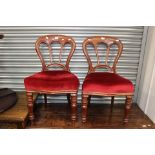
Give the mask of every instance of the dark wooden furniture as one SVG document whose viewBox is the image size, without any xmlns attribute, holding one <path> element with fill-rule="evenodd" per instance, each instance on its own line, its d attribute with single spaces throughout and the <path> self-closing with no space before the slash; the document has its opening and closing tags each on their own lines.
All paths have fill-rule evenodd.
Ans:
<svg viewBox="0 0 155 155">
<path fill-rule="evenodd" d="M 25 128 L 26 124 L 26 122 L 28 114 L 27 105 L 25 93 L 24 93 L 20 92 L 22 93 L 17 93 L 18 100 L 16 104 L 14 106 L 7 110 L 1 113 L 0 114 L 0 123 L 9 123 L 9 127 L 7 128 L 10 128 L 11 124 L 16 124 L 17 126 L 17 128 Z"/>
<path fill-rule="evenodd" d="M 14 105 L 15 105 L 17 101 L 17 97 L 16 92 L 12 91 L 11 89 L 5 88 L 1 88 L 0 91 L 0 113 L 8 109 Z"/>
<path fill-rule="evenodd" d="M 110 96 L 112 97 L 111 102 L 111 108 L 113 105 L 115 96 L 126 96 L 125 112 L 124 121 L 124 122 L 128 122 L 128 114 L 131 107 L 132 101 L 132 96 L 134 92 L 134 87 L 131 81 L 122 77 L 116 73 L 116 65 L 121 55 L 123 48 L 123 46 L 121 42 L 118 38 L 106 36 L 96 36 L 94 37 L 90 37 L 85 39 L 83 43 L 83 50 L 84 54 L 86 57 L 89 66 L 88 73 L 83 83 L 82 88 L 82 121 L 86 123 L 87 115 L 87 110 L 88 102 L 90 102 L 90 99 L 92 95 L 101 96 Z M 105 53 L 106 54 L 104 63 L 100 63 L 100 59 L 98 49 L 98 45 L 100 44 L 103 43 L 107 49 Z M 97 65 L 95 66 L 94 67 L 87 48 L 90 43 L 94 48 L 95 54 L 96 52 L 97 61 Z M 112 45 L 116 45 L 117 47 L 117 52 L 113 62 L 112 66 L 109 65 L 108 58 L 109 60 Z M 101 68 L 105 68 L 109 71 L 103 72 L 95 72 L 97 71 L 95 70 Z"/>
<path fill-rule="evenodd" d="M 34 119 L 33 106 L 33 94 L 35 93 L 44 94 L 45 102 L 46 103 L 47 103 L 47 99 L 46 94 L 67 94 L 68 101 L 71 103 L 71 107 L 72 113 L 71 118 L 73 121 L 76 120 L 76 116 L 77 98 L 77 94 L 79 85 L 79 81 L 77 77 L 72 73 L 70 72 L 69 65 L 72 56 L 75 50 L 76 46 L 75 41 L 70 37 L 62 35 L 45 35 L 47 36 L 43 36 L 39 37 L 35 44 L 35 48 L 41 62 L 42 66 L 42 71 L 31 76 L 25 78 L 24 81 L 28 102 L 29 119 L 30 119 L 32 123 Z M 53 51 L 52 45 L 55 43 L 59 43 L 60 45 L 59 55 L 58 62 L 53 61 L 53 55 L 52 51 Z M 63 49 L 66 44 L 70 44 L 71 48 L 65 64 L 62 63 L 62 57 Z M 45 44 L 47 46 L 49 53 L 49 64 L 46 64 L 46 62 L 43 56 L 43 54 L 40 48 L 41 44 Z M 50 67 L 59 67 L 63 69 L 61 70 L 49 70 Z"/>
</svg>

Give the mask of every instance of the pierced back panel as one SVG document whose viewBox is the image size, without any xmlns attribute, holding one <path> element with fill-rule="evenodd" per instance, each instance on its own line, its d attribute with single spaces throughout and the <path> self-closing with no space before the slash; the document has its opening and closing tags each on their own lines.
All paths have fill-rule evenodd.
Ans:
<svg viewBox="0 0 155 155">
<path fill-rule="evenodd" d="M 93 72 L 98 69 L 101 68 L 105 68 L 109 70 L 111 72 L 116 73 L 116 66 L 119 59 L 121 55 L 123 49 L 123 45 L 119 39 L 114 37 L 106 36 L 97 36 L 93 37 L 89 37 L 84 40 L 83 45 L 83 51 L 85 55 L 88 62 L 89 68 L 88 73 Z M 90 45 L 94 48 L 93 51 L 95 51 L 96 59 L 97 63 L 98 64 L 94 65 L 92 58 L 91 60 L 91 56 L 88 51 L 88 48 L 86 48 Z M 105 48 L 99 48 L 102 44 L 106 47 Z M 101 54 L 103 58 L 104 56 L 104 60 L 102 60 L 100 56 Z M 113 59 L 112 61 L 112 57 L 114 57 Z M 113 53 L 115 52 L 116 54 Z M 100 49 L 100 51 L 98 50 Z M 113 65 L 110 65 L 111 64 Z"/>
<path fill-rule="evenodd" d="M 42 66 L 42 70 L 45 71 L 50 70 L 47 68 L 52 67 L 60 67 L 64 70 L 68 70 L 69 72 L 69 64 L 72 56 L 74 52 L 76 47 L 76 43 L 75 42 L 71 37 L 62 35 L 47 35 L 39 37 L 35 44 L 35 48 L 38 55 L 40 59 Z M 65 47 L 68 43 L 70 45 L 70 49 L 66 56 L 66 61 L 64 62 L 62 62 L 62 56 L 65 49 Z M 42 50 L 41 50 L 41 45 L 44 45 L 44 47 L 42 47 L 43 48 L 47 47 L 46 55 L 45 56 Z M 54 44 L 60 44 L 59 49 L 57 49 L 55 53 L 53 52 L 55 47 L 54 48 Z M 49 61 L 47 63 L 46 60 L 47 56 L 49 59 Z M 58 57 L 56 60 L 55 56 Z M 54 60 L 55 58 L 55 62 Z"/>
</svg>

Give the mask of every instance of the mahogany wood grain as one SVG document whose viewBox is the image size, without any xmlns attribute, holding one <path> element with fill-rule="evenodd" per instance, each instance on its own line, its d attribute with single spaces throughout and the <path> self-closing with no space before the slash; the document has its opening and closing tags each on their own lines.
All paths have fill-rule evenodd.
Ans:
<svg viewBox="0 0 155 155">
<path fill-rule="evenodd" d="M 96 71 L 96 69 L 103 68 L 109 69 L 108 70 L 108 72 L 116 73 L 116 66 L 120 57 L 122 53 L 123 47 L 123 45 L 119 39 L 115 37 L 107 36 L 92 36 L 94 37 L 89 37 L 84 40 L 83 43 L 83 51 L 88 63 L 88 74 Z M 126 102 L 125 109 L 124 122 L 127 123 L 128 121 L 128 116 L 131 106 L 133 93 L 107 93 L 99 92 L 91 91 L 93 92 L 88 92 L 86 93 L 82 92 L 82 104 L 83 112 L 82 117 L 83 122 L 86 122 L 87 116 L 86 118 L 87 108 L 87 104 L 89 96 L 95 95 L 96 96 L 110 96 L 112 97 L 111 102 L 111 112 L 113 107 L 114 101 L 114 97 L 117 96 L 125 96 L 127 97 Z M 103 43 L 106 47 L 107 51 L 106 49 L 105 63 L 101 63 L 100 61 L 98 49 L 98 45 L 101 43 Z M 117 46 L 117 53 L 113 62 L 113 65 L 111 66 L 108 65 L 108 61 L 110 53 L 110 50 L 113 44 Z M 87 49 L 88 45 L 93 45 L 97 60 L 97 65 L 95 66 L 94 67 L 90 56 Z"/>
<path fill-rule="evenodd" d="M 29 118 L 33 124 L 34 117 L 33 108 L 34 104 L 33 99 L 33 93 L 29 92 L 26 92 L 28 105 Z"/>
<path fill-rule="evenodd" d="M 128 122 L 128 113 L 130 112 L 132 103 L 132 96 L 126 96 L 125 110 L 125 114 L 124 121 L 125 123 Z"/>
<path fill-rule="evenodd" d="M 76 47 L 76 44 L 73 38 L 68 36 L 60 35 L 47 35 L 39 37 L 35 44 L 35 48 L 38 55 L 42 64 L 42 70 L 44 71 L 48 70 L 48 67 L 53 66 L 57 66 L 61 67 L 65 70 L 69 70 L 67 71 L 71 70 L 69 69 L 69 65 L 71 58 L 72 57 Z M 59 51 L 59 58 L 58 62 L 53 62 L 52 51 L 52 46 L 51 48 L 52 43 L 56 43 L 57 42 L 59 43 L 61 47 Z M 46 64 L 41 52 L 40 47 L 41 43 L 42 45 L 43 43 L 47 45 L 49 51 L 50 63 L 48 64 Z M 70 44 L 71 46 L 71 48 L 67 59 L 66 64 L 62 64 L 61 62 L 62 56 L 62 51 L 65 45 L 66 44 Z"/>
<path fill-rule="evenodd" d="M 76 116 L 77 106 L 77 94 L 72 94 L 70 95 L 71 107 L 72 112 L 71 114 L 71 118 L 74 122 L 76 120 Z"/>
<path fill-rule="evenodd" d="M 89 97 L 88 95 L 84 95 L 83 93 L 82 98 L 82 121 L 85 122 L 86 122 L 87 116 L 87 110 Z"/>
<path fill-rule="evenodd" d="M 42 71 L 47 71 L 49 67 L 61 67 L 63 70 L 70 71 L 69 65 L 71 58 L 72 57 L 76 47 L 76 44 L 73 38 L 68 36 L 60 35 L 46 35 L 38 38 L 35 44 L 35 48 L 38 56 L 41 62 L 42 66 Z M 33 91 L 27 91 L 28 104 L 29 114 L 29 118 L 33 124 L 34 119 L 33 106 L 33 99 L 32 95 L 35 93 L 36 94 L 43 94 L 44 96 L 44 100 L 46 105 L 47 103 L 47 98 L 46 94 L 66 94 L 69 102 L 71 103 L 72 110 L 72 114 L 73 114 L 70 119 L 74 121 L 76 118 L 76 111 L 77 95 L 76 95 L 78 90 L 72 91 L 74 90 L 60 90 L 56 91 L 50 90 L 51 91 L 40 90 L 37 90 Z M 53 61 L 52 53 L 52 49 L 51 45 L 55 43 L 59 43 L 60 45 L 59 55 L 59 59 L 58 62 Z M 46 64 L 44 58 L 40 49 L 41 44 L 46 44 L 48 48 L 49 53 L 50 63 L 48 64 Z M 71 48 L 65 64 L 63 64 L 61 60 L 62 58 L 62 53 L 63 49 L 66 44 L 70 44 L 71 46 Z"/>
<path fill-rule="evenodd" d="M 83 49 L 84 55 L 85 55 L 88 62 L 89 67 L 88 69 L 88 73 L 95 72 L 96 69 L 99 68 L 107 68 L 111 70 L 109 71 L 116 73 L 116 66 L 118 62 L 118 60 L 120 57 L 122 53 L 123 47 L 123 45 L 119 39 L 114 37 L 104 36 L 96 36 L 92 37 L 89 37 L 84 40 L 83 45 Z M 98 48 L 97 49 L 99 43 L 101 43 L 105 44 L 107 48 L 105 62 L 106 63 L 102 64 L 101 65 L 99 57 Z M 113 65 L 112 67 L 108 65 L 108 60 L 110 52 L 110 49 L 112 45 L 117 45 L 118 49 L 116 56 L 114 60 Z M 88 45 L 90 44 L 94 46 L 92 47 L 94 47 L 97 59 L 97 65 L 95 66 L 93 66 L 92 61 L 88 53 L 87 46 Z"/>
</svg>

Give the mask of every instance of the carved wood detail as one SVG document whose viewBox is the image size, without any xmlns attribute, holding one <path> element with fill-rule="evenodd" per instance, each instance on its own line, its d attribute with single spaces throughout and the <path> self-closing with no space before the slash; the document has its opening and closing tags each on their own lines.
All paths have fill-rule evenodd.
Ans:
<svg viewBox="0 0 155 155">
<path fill-rule="evenodd" d="M 116 67 L 118 60 L 121 55 L 123 47 L 123 45 L 119 39 L 115 37 L 103 36 L 96 36 L 94 37 L 89 37 L 84 40 L 83 45 L 83 51 L 85 55 L 89 65 L 88 73 L 95 72 L 95 69 L 100 68 L 107 68 L 111 70 L 109 71 L 116 73 Z M 106 53 L 105 64 L 101 64 L 100 62 L 97 46 L 100 43 L 104 43 L 106 45 L 107 49 Z M 112 67 L 107 64 L 110 52 L 110 49 L 112 45 L 117 45 L 118 49 L 118 51 L 116 57 L 115 56 L 114 62 Z M 94 46 L 95 51 L 97 59 L 97 65 L 95 66 L 93 66 L 91 59 L 88 53 L 87 46 L 89 44 L 90 44 Z"/>
<path fill-rule="evenodd" d="M 124 121 L 124 123 L 127 123 L 128 121 L 128 116 L 131 109 L 132 101 L 132 96 L 126 96 L 125 110 Z"/>
<path fill-rule="evenodd" d="M 89 37 L 84 40 L 83 43 L 83 51 L 88 63 L 88 72 L 87 74 L 94 72 L 95 72 L 96 69 L 100 68 L 104 68 L 109 69 L 109 72 L 116 73 L 116 66 L 120 57 L 122 53 L 123 47 L 123 45 L 119 39 L 115 37 L 107 36 L 92 36 L 94 37 Z M 112 112 L 114 101 L 114 97 L 117 96 L 127 96 L 125 108 L 125 113 L 124 122 L 126 122 L 128 121 L 127 117 L 130 109 L 131 108 L 132 98 L 133 93 L 110 93 L 92 92 L 88 92 L 86 93 L 82 92 L 83 96 L 82 94 L 82 121 L 85 122 L 86 122 L 87 109 L 87 105 L 89 101 L 88 96 L 94 95 L 95 96 L 111 96 L 111 112 Z M 107 49 L 106 52 L 105 63 L 103 64 L 100 63 L 100 60 L 97 45 L 99 44 L 101 43 L 105 44 Z M 118 48 L 117 53 L 114 60 L 113 65 L 111 66 L 108 65 L 108 60 L 110 52 L 110 49 L 112 45 L 116 45 Z M 97 65 L 95 66 L 93 66 L 93 64 L 89 55 L 87 47 L 89 44 L 93 45 L 97 60 Z"/>
<path fill-rule="evenodd" d="M 75 42 L 73 38 L 72 40 L 72 37 L 61 35 L 47 35 L 39 37 L 35 44 L 35 48 L 38 55 L 40 59 L 42 66 L 42 70 L 44 71 L 48 70 L 48 67 L 53 66 L 57 66 L 61 67 L 65 70 L 69 71 L 70 70 L 69 68 L 69 64 L 72 56 L 74 52 L 76 47 L 76 43 Z M 59 58 L 58 62 L 53 62 L 52 53 L 52 49 L 51 44 L 56 42 L 60 43 L 61 48 L 60 49 L 59 54 Z M 43 43 L 47 45 L 49 52 L 50 60 L 50 64 L 46 64 L 41 52 L 40 47 L 41 43 L 42 45 Z M 65 44 L 67 44 L 67 43 L 71 45 L 71 49 L 67 59 L 66 64 L 62 64 L 61 62 L 63 47 L 64 49 Z"/>
<path fill-rule="evenodd" d="M 34 106 L 33 99 L 33 93 L 29 92 L 26 92 L 28 105 L 29 118 L 31 122 L 32 123 L 34 119 L 33 106 Z"/>
<path fill-rule="evenodd" d="M 57 66 L 62 68 L 63 70 L 70 71 L 69 66 L 69 65 L 71 58 L 72 57 L 76 47 L 76 44 L 73 38 L 68 36 L 60 35 L 46 35 L 38 38 L 35 44 L 35 49 L 40 60 L 42 65 L 42 71 L 47 71 L 49 66 Z M 44 96 L 45 106 L 47 103 L 47 98 L 46 94 L 67 94 L 68 101 L 72 100 L 71 101 L 72 113 L 71 119 L 74 120 L 76 119 L 76 115 L 77 93 L 78 90 L 60 90 L 56 91 L 50 90 L 51 91 L 41 90 L 29 90 L 27 93 L 28 100 L 29 116 L 30 120 L 34 120 L 32 98 L 32 93 L 34 93 L 43 94 Z M 52 49 L 51 44 L 56 43 L 60 43 L 59 59 L 58 62 L 53 62 L 52 55 Z M 46 64 L 40 49 L 40 46 L 42 43 L 47 45 L 49 51 L 50 63 L 48 64 Z M 71 46 L 71 48 L 65 64 L 62 64 L 61 62 L 62 56 L 62 52 L 65 45 L 66 44 L 70 44 Z M 70 95 L 71 93 L 71 97 Z"/>
<path fill-rule="evenodd" d="M 88 105 L 88 95 L 84 95 L 83 93 L 82 98 L 82 122 L 86 122 L 87 118 L 87 111 L 88 107 L 87 109 Z"/>
<path fill-rule="evenodd" d="M 77 106 L 77 94 L 70 94 L 71 108 L 71 117 L 72 121 L 75 121 L 76 120 Z"/>
</svg>

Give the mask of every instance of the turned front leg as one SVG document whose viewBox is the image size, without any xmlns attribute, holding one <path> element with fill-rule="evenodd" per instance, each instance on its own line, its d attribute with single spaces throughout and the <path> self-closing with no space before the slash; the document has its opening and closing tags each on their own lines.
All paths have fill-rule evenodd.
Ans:
<svg viewBox="0 0 155 155">
<path fill-rule="evenodd" d="M 26 92 L 28 104 L 28 108 L 29 118 L 32 123 L 34 119 L 33 106 L 33 94 L 30 92 Z"/>
<path fill-rule="evenodd" d="M 76 120 L 77 104 L 77 94 L 72 94 L 70 95 L 71 105 L 71 120 L 74 121 Z"/>
<path fill-rule="evenodd" d="M 88 95 L 84 95 L 83 93 L 82 98 L 82 122 L 86 122 L 87 118 L 87 113 L 88 99 Z"/>
<path fill-rule="evenodd" d="M 127 123 L 128 121 L 128 116 L 131 108 L 132 102 L 132 96 L 126 96 L 125 110 L 124 123 Z"/>
</svg>

